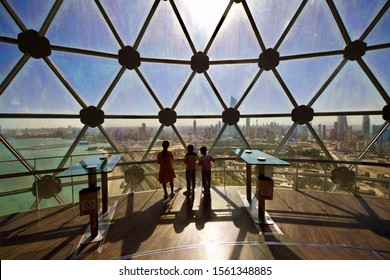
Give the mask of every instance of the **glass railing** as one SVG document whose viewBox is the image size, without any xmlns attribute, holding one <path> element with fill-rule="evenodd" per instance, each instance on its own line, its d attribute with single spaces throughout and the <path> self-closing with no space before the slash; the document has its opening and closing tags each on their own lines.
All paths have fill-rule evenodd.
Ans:
<svg viewBox="0 0 390 280">
<path fill-rule="evenodd" d="M 22 162 L 16 160 L 0 161 L 0 215 L 22 212 L 50 207 L 75 203 L 79 202 L 79 190 L 88 187 L 88 176 L 81 176 L 56 179 L 55 175 L 80 161 L 88 155 L 73 155 L 58 169 L 58 163 L 63 161 L 63 157 L 51 157 L 27 159 Z M 333 161 L 309 159 L 297 159 L 281 158 L 292 165 L 286 167 L 270 168 L 266 169 L 266 175 L 271 176 L 274 181 L 275 188 L 341 193 L 390 199 L 390 163 L 367 162 L 361 161 Z M 122 159 L 108 176 L 108 193 L 109 197 L 128 194 L 132 192 L 155 191 L 161 188 L 157 176 L 159 167 L 155 160 L 158 151 L 151 151 L 146 160 L 134 160 L 135 151 L 129 153 L 123 153 Z M 215 157 L 216 161 L 212 171 L 212 186 L 246 186 L 246 165 L 228 149 L 219 150 Z M 183 162 L 184 150 L 174 150 L 175 157 L 174 166 L 176 174 L 175 189 L 185 188 L 185 166 Z M 256 172 L 252 171 L 252 187 L 256 188 Z M 197 175 L 197 186 L 201 186 L 201 175 L 199 169 Z M 99 186 L 101 178 L 97 176 Z M 338 175 L 335 170 L 341 171 Z M 48 181 L 44 185 L 42 181 Z M 104 155 L 98 153 L 94 155 Z"/>
</svg>

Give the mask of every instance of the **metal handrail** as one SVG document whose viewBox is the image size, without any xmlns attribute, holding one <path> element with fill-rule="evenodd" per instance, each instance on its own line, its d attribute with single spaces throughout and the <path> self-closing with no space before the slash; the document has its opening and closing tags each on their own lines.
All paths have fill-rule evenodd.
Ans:
<svg viewBox="0 0 390 280">
<path fill-rule="evenodd" d="M 283 158 L 280 159 L 292 163 L 308 163 L 331 164 L 335 163 L 339 164 L 360 165 L 371 166 L 390 167 L 390 163 L 386 163 L 366 161 L 357 161 L 335 160 L 308 159 Z M 9 174 L 0 174 L 0 180 L 3 179 L 19 177 L 28 176 L 32 175 L 32 176 L 51 173 L 55 174 L 63 171 L 68 168 L 56 168 L 54 169 L 33 170 L 26 172 L 21 172 Z M 140 161 L 134 161 L 128 162 L 124 161 L 117 164 L 119 166 L 135 165 L 155 163 L 157 162 L 154 160 L 144 160 Z M 215 157 L 215 160 L 218 161 L 237 160 L 237 157 Z M 44 158 L 36 158 L 35 160 L 40 160 L 47 159 L 55 157 L 46 157 Z M 180 162 L 184 159 L 174 159 L 175 162 Z M 0 161 L 0 165 L 3 162 L 11 162 L 9 161 Z M 27 159 L 26 161 L 33 160 L 35 159 Z"/>
</svg>

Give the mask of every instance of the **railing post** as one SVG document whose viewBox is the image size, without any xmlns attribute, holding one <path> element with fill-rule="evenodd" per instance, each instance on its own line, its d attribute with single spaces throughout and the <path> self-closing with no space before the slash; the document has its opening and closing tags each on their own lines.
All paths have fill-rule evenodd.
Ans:
<svg viewBox="0 0 390 280">
<path fill-rule="evenodd" d="M 354 192 L 355 197 L 357 194 L 357 185 L 358 181 L 357 183 L 358 175 L 358 164 L 356 164 L 355 167 L 355 177 Z"/>
<path fill-rule="evenodd" d="M 296 190 L 298 190 L 298 164 L 296 164 L 296 171 L 294 185 L 295 185 L 294 188 Z"/>
<path fill-rule="evenodd" d="M 326 188 L 327 176 L 327 163 L 324 163 L 324 193 L 326 192 Z"/>
<path fill-rule="evenodd" d="M 73 176 L 71 176 L 71 183 L 72 193 L 71 191 L 72 195 L 72 204 L 75 204 L 74 189 L 74 183 Z M 73 158 L 74 157 L 70 156 L 70 166 L 73 166 Z"/>
<path fill-rule="evenodd" d="M 247 176 L 246 181 L 247 188 L 246 189 L 246 196 L 248 201 L 250 202 L 251 200 L 251 192 L 252 194 L 251 189 L 251 166 L 250 164 L 246 164 L 246 172 Z"/>
<path fill-rule="evenodd" d="M 34 176 L 36 196 L 35 201 L 36 199 L 37 210 L 39 210 L 39 191 L 37 179 L 37 175 Z M 34 158 L 33 172 L 37 170 L 36 165 L 37 167 L 36 159 Z"/>
<path fill-rule="evenodd" d="M 224 170 L 224 174 L 223 185 L 225 189 L 226 186 L 226 160 L 224 160 L 223 166 Z M 224 153 L 224 159 L 226 158 Z"/>
</svg>

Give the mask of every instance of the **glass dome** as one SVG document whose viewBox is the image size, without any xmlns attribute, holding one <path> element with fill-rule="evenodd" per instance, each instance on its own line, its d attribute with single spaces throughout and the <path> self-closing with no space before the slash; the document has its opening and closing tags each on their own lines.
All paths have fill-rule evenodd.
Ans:
<svg viewBox="0 0 390 280">
<path fill-rule="evenodd" d="M 1 175 L 36 170 L 36 158 L 54 158 L 40 162 L 39 168 L 63 168 L 69 166 L 70 156 L 88 154 L 96 146 L 115 152 L 137 153 L 137 160 L 153 159 L 163 139 L 171 140 L 173 148 L 184 149 L 187 144 L 210 147 L 210 153 L 218 154 L 221 149 L 246 148 L 259 149 L 281 157 L 335 160 L 366 159 L 376 162 L 387 161 L 390 154 L 389 106 L 390 102 L 389 92 L 390 4 L 385 0 L 335 1 L 265 0 L 169 0 L 114 0 L 67 0 L 27 1 L 7 0 L 0 3 L 0 139 Z M 0 179 L 0 193 L 17 195 L 16 179 Z M 29 182 L 35 178 L 29 175 Z M 316 151 L 309 154 L 305 150 Z"/>
</svg>

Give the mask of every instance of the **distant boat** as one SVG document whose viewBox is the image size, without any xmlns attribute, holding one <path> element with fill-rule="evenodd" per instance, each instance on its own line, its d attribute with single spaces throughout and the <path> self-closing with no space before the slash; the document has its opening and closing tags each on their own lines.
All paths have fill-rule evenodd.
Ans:
<svg viewBox="0 0 390 280">
<path fill-rule="evenodd" d="M 89 141 L 80 141 L 79 144 L 81 145 L 85 145 L 89 144 Z"/>
<path fill-rule="evenodd" d="M 88 147 L 87 150 L 87 151 L 91 151 L 96 150 L 100 147 L 97 146 L 90 146 L 92 147 Z"/>
</svg>

